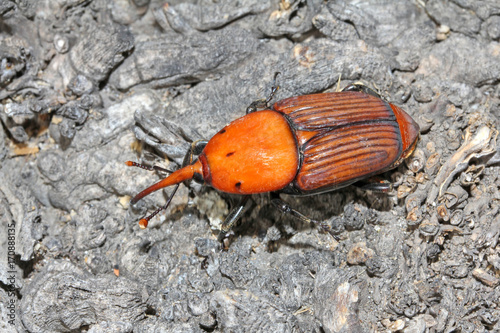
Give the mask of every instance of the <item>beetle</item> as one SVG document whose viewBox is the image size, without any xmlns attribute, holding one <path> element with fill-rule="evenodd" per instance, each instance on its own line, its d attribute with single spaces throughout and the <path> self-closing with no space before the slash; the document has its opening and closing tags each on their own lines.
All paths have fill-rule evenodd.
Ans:
<svg viewBox="0 0 500 333">
<path fill-rule="evenodd" d="M 176 185 L 166 204 L 138 222 L 143 229 L 151 218 L 168 206 L 181 182 L 192 179 L 203 183 L 223 192 L 242 195 L 240 202 L 230 213 L 223 222 L 219 237 L 220 241 L 243 213 L 245 205 L 250 195 L 271 192 L 271 202 L 282 212 L 289 213 L 306 222 L 313 222 L 326 231 L 330 231 L 330 227 L 324 223 L 310 219 L 292 208 L 279 197 L 280 193 L 295 195 L 310 195 L 331 191 L 358 182 L 396 167 L 415 150 L 419 135 L 419 125 L 400 107 L 383 100 L 377 93 L 365 86 L 356 84 L 350 85 L 341 91 L 297 96 L 278 101 L 269 107 L 269 103 L 278 88 L 275 83 L 268 99 L 253 102 L 247 109 L 247 114 L 224 127 L 208 141 L 198 141 L 192 144 L 180 169 L 172 172 L 155 166 L 151 167 L 129 161 L 125 164 L 151 170 L 171 172 L 166 178 L 140 192 L 131 201 L 132 205 L 154 191 L 170 186 Z M 374 184 L 372 188 L 380 190 L 388 189 L 388 184 Z"/>
</svg>

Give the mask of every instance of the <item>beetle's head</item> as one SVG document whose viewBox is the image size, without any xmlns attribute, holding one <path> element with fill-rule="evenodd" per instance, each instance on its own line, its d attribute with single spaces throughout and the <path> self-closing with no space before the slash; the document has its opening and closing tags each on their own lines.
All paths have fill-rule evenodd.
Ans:
<svg viewBox="0 0 500 333">
<path fill-rule="evenodd" d="M 166 204 L 158 209 L 150 215 L 140 220 L 139 224 L 141 228 L 146 228 L 149 221 L 152 218 L 161 211 L 167 208 L 171 201 L 180 183 L 186 180 L 193 179 L 199 181 L 203 179 L 202 174 L 202 165 L 200 161 L 197 161 L 192 164 L 184 167 L 173 172 L 168 176 L 162 180 L 155 184 L 147 188 L 141 192 L 131 199 L 130 203 L 133 205 L 146 196 L 152 193 L 168 186 L 177 185 L 172 193 L 169 198 Z M 126 163 L 127 166 L 136 166 L 137 164 L 128 160 Z"/>
</svg>

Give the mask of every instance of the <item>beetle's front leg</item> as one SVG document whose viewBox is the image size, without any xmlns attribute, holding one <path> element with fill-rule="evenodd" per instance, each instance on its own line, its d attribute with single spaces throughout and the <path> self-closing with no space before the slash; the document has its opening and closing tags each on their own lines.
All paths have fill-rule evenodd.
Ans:
<svg viewBox="0 0 500 333">
<path fill-rule="evenodd" d="M 274 206 L 284 213 L 289 214 L 302 221 L 308 223 L 314 223 L 320 230 L 324 232 L 328 232 L 335 240 L 339 241 L 339 237 L 331 232 L 331 227 L 327 224 L 323 222 L 317 221 L 306 216 L 294 209 L 290 207 L 290 205 L 281 199 L 277 193 L 272 193 L 271 201 Z"/>
<path fill-rule="evenodd" d="M 273 81 L 273 85 L 271 89 L 271 93 L 267 99 L 263 99 L 257 100 L 253 102 L 248 106 L 246 110 L 246 114 L 257 111 L 259 109 L 264 109 L 269 107 L 268 103 L 271 101 L 279 87 L 277 84 L 277 76 L 281 73 L 279 72 L 275 72 L 274 80 Z"/>
<path fill-rule="evenodd" d="M 246 205 L 250 196 L 243 196 L 238 203 L 231 211 L 222 224 L 218 239 L 221 243 L 223 241 L 226 235 L 235 223 L 242 215 L 245 211 Z"/>
</svg>

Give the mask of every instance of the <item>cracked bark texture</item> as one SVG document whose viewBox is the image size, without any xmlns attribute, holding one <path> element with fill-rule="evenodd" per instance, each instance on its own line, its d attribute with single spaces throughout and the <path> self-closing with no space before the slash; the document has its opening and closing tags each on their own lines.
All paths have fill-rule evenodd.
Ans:
<svg viewBox="0 0 500 333">
<path fill-rule="evenodd" d="M 500 331 L 500 240 L 500 148 L 498 136 L 500 113 L 500 5 L 497 0 L 360 1 L 356 0 L 201 0 L 164 2 L 157 0 L 30 0 L 18 1 L 0 0 L 0 282 L 0 331 L 5 332 L 315 332 L 477 332 Z M 251 205 L 235 229 L 226 252 L 217 241 L 217 228 L 235 198 L 193 183 L 181 186 L 168 211 L 152 220 L 147 230 L 140 230 L 136 221 L 164 203 L 170 189 L 150 195 L 132 208 L 127 204 L 131 197 L 163 176 L 123 165 L 128 159 L 175 170 L 192 142 L 209 138 L 227 123 L 242 116 L 250 102 L 269 96 L 275 72 L 281 72 L 276 100 L 296 95 L 334 91 L 358 80 L 379 92 L 385 99 L 405 109 L 420 125 L 421 137 L 414 155 L 386 176 L 395 186 L 390 195 L 365 192 L 353 187 L 315 196 L 286 198 L 291 206 L 314 219 L 326 221 L 340 237 L 339 241 L 274 210 L 267 195 L 252 195 Z M 8 229 L 13 229 L 16 245 L 13 266 L 8 263 Z M 8 324 L 10 300 L 15 301 L 15 325 Z"/>
</svg>

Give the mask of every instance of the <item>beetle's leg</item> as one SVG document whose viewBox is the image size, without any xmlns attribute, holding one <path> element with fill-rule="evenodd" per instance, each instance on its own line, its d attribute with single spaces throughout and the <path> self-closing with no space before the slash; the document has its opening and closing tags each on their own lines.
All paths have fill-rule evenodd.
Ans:
<svg viewBox="0 0 500 333">
<path fill-rule="evenodd" d="M 277 76 L 281 73 L 279 72 L 275 72 L 273 83 L 269 97 L 267 99 L 263 99 L 257 100 L 253 102 L 248 106 L 246 110 L 246 114 L 257 111 L 259 109 L 263 109 L 269 107 L 268 103 L 271 101 L 279 87 L 277 84 Z"/>
<path fill-rule="evenodd" d="M 381 99 L 380 95 L 370 88 L 364 85 L 356 83 L 355 83 L 345 87 L 342 91 L 356 91 L 363 92 L 367 94 L 371 95 L 380 99 Z"/>
<path fill-rule="evenodd" d="M 309 223 L 313 223 L 320 229 L 325 232 L 328 232 L 335 240 L 339 241 L 339 237 L 331 232 L 331 228 L 328 224 L 309 218 L 296 210 L 290 207 L 290 205 L 281 199 L 277 193 L 271 193 L 271 200 L 272 204 L 276 207 L 282 212 L 293 216 L 299 219 L 304 222 Z"/>
<path fill-rule="evenodd" d="M 379 177 L 373 177 L 354 183 L 353 185 L 364 190 L 370 190 L 374 192 L 381 193 L 387 193 L 392 191 L 393 189 L 392 183 Z"/>
<path fill-rule="evenodd" d="M 248 114 L 257 111 L 258 109 L 262 109 L 266 108 L 267 104 L 265 99 L 261 99 L 253 102 L 248 106 L 246 110 L 246 114 Z"/>
<path fill-rule="evenodd" d="M 242 215 L 245 211 L 247 202 L 250 196 L 247 195 L 242 197 L 237 205 L 233 208 L 229 214 L 225 219 L 222 224 L 220 232 L 218 238 L 218 240 L 222 242 L 224 239 L 226 235 L 235 223 Z"/>
<path fill-rule="evenodd" d="M 266 104 L 266 107 L 269 107 L 269 103 L 272 99 L 279 88 L 280 88 L 278 84 L 277 86 L 277 76 L 282 73 L 278 72 L 275 72 L 273 82 L 273 84 L 271 88 L 271 92 L 267 99 L 265 100 Z"/>
</svg>

